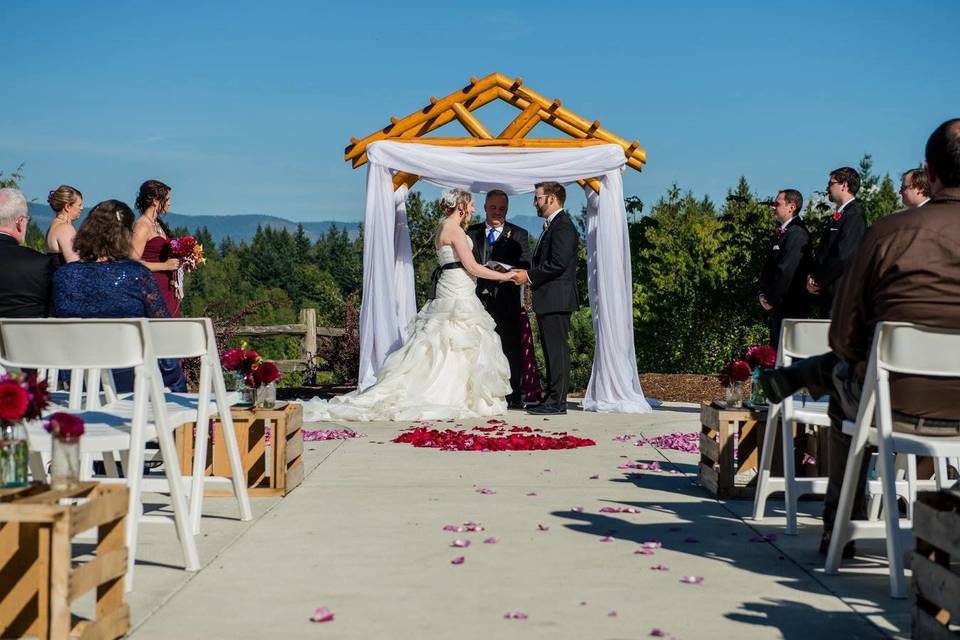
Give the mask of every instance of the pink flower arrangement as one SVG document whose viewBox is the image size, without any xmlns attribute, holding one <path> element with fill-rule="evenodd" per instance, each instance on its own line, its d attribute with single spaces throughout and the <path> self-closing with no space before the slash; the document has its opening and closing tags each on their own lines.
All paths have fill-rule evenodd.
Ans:
<svg viewBox="0 0 960 640">
<path fill-rule="evenodd" d="M 195 272 L 198 266 L 205 263 L 205 259 L 202 245 L 198 243 L 194 237 L 189 235 L 171 239 L 169 242 L 171 256 L 180 259 L 182 268 L 189 272 Z"/>
<path fill-rule="evenodd" d="M 767 345 L 751 346 L 747 351 L 744 358 L 751 366 L 766 369 L 773 368 L 776 362 L 777 354 L 775 349 Z"/>
<path fill-rule="evenodd" d="M 726 387 L 736 382 L 744 382 L 750 379 L 751 375 L 751 368 L 748 362 L 744 360 L 728 361 L 721 371 L 719 377 L 721 385 Z"/>
<path fill-rule="evenodd" d="M 11 425 L 26 420 L 35 420 L 40 418 L 44 409 L 48 403 L 47 382 L 38 382 L 36 372 L 4 374 L 0 378 L 0 425 Z"/>
<path fill-rule="evenodd" d="M 243 375 L 246 383 L 250 387 L 265 386 L 281 379 L 281 373 L 275 363 L 265 360 L 255 351 L 246 349 L 245 346 L 233 348 L 223 353 L 221 357 L 221 363 L 225 371 L 235 371 Z"/>
<path fill-rule="evenodd" d="M 44 426 L 45 430 L 55 437 L 66 439 L 75 439 L 84 434 L 84 422 L 82 418 L 68 413 L 59 412 L 50 415 Z"/>
</svg>

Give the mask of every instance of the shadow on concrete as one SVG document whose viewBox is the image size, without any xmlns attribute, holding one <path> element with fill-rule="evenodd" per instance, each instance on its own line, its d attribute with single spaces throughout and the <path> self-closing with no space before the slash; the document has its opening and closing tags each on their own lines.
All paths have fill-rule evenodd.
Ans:
<svg viewBox="0 0 960 640">
<path fill-rule="evenodd" d="M 828 612 L 820 610 L 802 602 L 779 599 L 764 598 L 759 602 L 747 602 L 741 605 L 741 612 L 724 614 L 727 619 L 743 623 L 774 628 L 780 631 L 784 640 L 806 640 L 823 632 L 830 638 L 840 628 L 846 637 L 867 638 L 889 638 L 887 634 L 870 623 L 859 614 L 852 611 Z"/>
</svg>

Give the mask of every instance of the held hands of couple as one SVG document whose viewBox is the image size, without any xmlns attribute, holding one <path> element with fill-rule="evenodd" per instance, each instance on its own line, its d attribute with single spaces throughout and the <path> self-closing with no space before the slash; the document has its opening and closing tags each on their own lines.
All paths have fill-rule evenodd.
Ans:
<svg viewBox="0 0 960 640">
<path fill-rule="evenodd" d="M 518 285 L 523 285 L 529 283 L 529 278 L 526 270 L 522 269 L 515 269 L 509 273 L 508 280 Z"/>
</svg>

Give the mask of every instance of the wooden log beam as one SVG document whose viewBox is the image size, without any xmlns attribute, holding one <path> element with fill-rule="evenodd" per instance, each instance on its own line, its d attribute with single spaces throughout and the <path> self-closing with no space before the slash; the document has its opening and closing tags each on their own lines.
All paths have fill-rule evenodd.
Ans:
<svg viewBox="0 0 960 640">
<path fill-rule="evenodd" d="M 363 154 L 368 144 L 375 141 L 395 137 L 407 130 L 434 118 L 451 108 L 453 104 L 461 104 L 491 88 L 497 86 L 496 74 L 491 74 L 486 77 L 472 82 L 462 89 L 451 94 L 426 107 L 397 120 L 386 127 L 353 143 L 346 148 L 344 154 L 344 160 L 353 160 Z"/>
<path fill-rule="evenodd" d="M 393 187 L 395 191 L 399 189 L 403 186 L 405 186 L 409 189 L 419 180 L 419 176 L 403 172 L 399 172 L 393 176 Z"/>
<path fill-rule="evenodd" d="M 521 112 L 513 121 L 511 121 L 497 137 L 500 138 L 522 138 L 539 123 L 539 105 L 535 103 L 531 103 L 525 108 Z"/>
<path fill-rule="evenodd" d="M 451 106 L 453 111 L 460 122 L 469 133 L 479 138 L 492 139 L 493 137 L 483 124 L 462 104 L 456 103 Z"/>
</svg>

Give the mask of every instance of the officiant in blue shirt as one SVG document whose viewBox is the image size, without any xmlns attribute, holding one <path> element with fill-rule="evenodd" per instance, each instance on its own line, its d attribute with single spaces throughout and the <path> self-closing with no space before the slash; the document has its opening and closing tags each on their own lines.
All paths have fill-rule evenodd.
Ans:
<svg viewBox="0 0 960 640">
<path fill-rule="evenodd" d="M 486 196 L 484 207 L 486 218 L 484 222 L 470 226 L 467 231 L 473 242 L 474 257 L 481 264 L 496 262 L 515 268 L 529 270 L 531 258 L 528 232 L 521 227 L 506 221 L 509 204 L 507 194 L 500 190 L 491 190 Z M 477 285 L 477 294 L 485 308 L 495 321 L 497 333 L 500 337 L 504 353 L 510 365 L 512 393 L 507 397 L 508 407 L 520 409 L 524 407 L 520 390 L 520 384 L 522 368 L 521 355 L 520 315 L 522 308 L 521 287 L 511 282 L 496 282 L 479 278 Z"/>
</svg>

